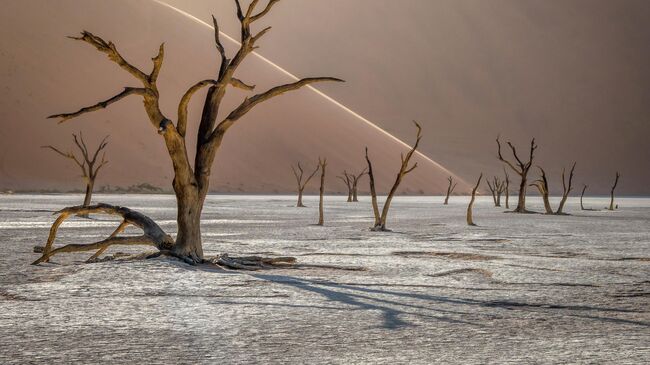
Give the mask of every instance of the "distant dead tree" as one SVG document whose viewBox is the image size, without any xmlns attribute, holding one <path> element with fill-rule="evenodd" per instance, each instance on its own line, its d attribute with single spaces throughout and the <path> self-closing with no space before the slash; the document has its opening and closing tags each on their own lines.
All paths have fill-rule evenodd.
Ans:
<svg viewBox="0 0 650 365">
<path fill-rule="evenodd" d="M 445 199 L 443 205 L 448 205 L 448 201 L 450 196 L 453 192 L 455 188 L 457 185 L 458 184 L 453 181 L 453 177 L 451 176 L 449 176 L 447 180 L 448 180 L 448 187 Z"/>
<path fill-rule="evenodd" d="M 505 168 L 504 169 L 504 173 L 505 177 L 504 182 L 505 180 L 505 205 L 506 209 L 509 209 L 509 185 L 510 183 L 509 176 Z"/>
<path fill-rule="evenodd" d="M 610 201 L 609 210 L 612 211 L 615 209 L 614 202 L 614 193 L 618 183 L 620 176 L 619 172 L 616 172 L 616 175 L 614 183 L 611 189 L 610 197 L 611 197 Z"/>
<path fill-rule="evenodd" d="M 404 157 L 404 154 L 401 155 L 401 165 L 395 181 L 384 203 L 383 208 L 380 215 L 378 204 L 373 171 L 371 162 L 368 155 L 368 148 L 365 149 L 365 156 L 368 166 L 368 172 L 373 211 L 375 220 L 374 225 L 371 229 L 373 231 L 391 231 L 386 228 L 386 220 L 389 208 L 394 195 L 404 176 L 414 170 L 417 166 L 417 162 L 410 167 L 409 166 L 410 160 L 417 148 L 421 139 L 421 126 L 415 121 L 413 121 L 417 129 L 416 142 L 408 153 Z"/>
<path fill-rule="evenodd" d="M 486 182 L 492 195 L 495 207 L 501 207 L 501 196 L 505 189 L 505 182 L 498 177 L 494 175 L 492 183 L 486 177 Z"/>
<path fill-rule="evenodd" d="M 325 184 L 325 176 L 327 161 L 324 157 L 322 160 L 319 156 L 318 166 L 321 172 L 320 179 L 320 188 L 319 193 L 320 191 L 319 204 L 319 219 L 317 225 L 323 226 L 324 222 L 324 209 L 323 205 Z"/>
<path fill-rule="evenodd" d="M 361 178 L 368 173 L 366 168 L 359 173 L 355 175 L 350 175 L 352 180 L 352 201 L 354 202 L 358 202 L 358 183 Z"/>
<path fill-rule="evenodd" d="M 527 162 L 523 162 L 518 156 L 515 148 L 509 140 L 507 143 L 511 150 L 517 164 L 503 158 L 501 151 L 501 144 L 498 136 L 496 140 L 498 148 L 498 159 L 510 167 L 513 171 L 519 175 L 521 179 L 517 206 L 514 211 L 520 213 L 527 213 L 526 206 L 526 200 L 527 176 L 532 164 L 534 157 L 534 151 L 536 150 L 537 146 L 534 138 L 531 140 L 529 158 Z"/>
<path fill-rule="evenodd" d="M 481 173 L 477 182 L 471 192 L 471 198 L 469 204 L 468 204 L 466 220 L 468 225 L 471 226 L 476 226 L 476 225 L 473 221 L 473 216 L 472 211 L 476 193 L 481 182 L 483 174 Z"/>
<path fill-rule="evenodd" d="M 583 199 L 585 192 L 589 185 L 583 184 L 583 186 L 580 198 L 580 202 L 581 210 L 587 210 L 584 207 L 583 203 Z"/>
<path fill-rule="evenodd" d="M 344 184 L 346 184 L 347 190 L 348 188 L 348 193 L 347 202 L 352 202 L 353 196 L 353 189 L 351 175 L 346 172 L 348 171 L 344 170 L 342 175 L 337 176 L 338 179 L 342 180 Z"/>
<path fill-rule="evenodd" d="M 73 133 L 73 139 L 76 146 L 81 153 L 81 157 L 79 159 L 73 152 L 68 152 L 66 153 L 55 147 L 50 145 L 42 146 L 42 148 L 47 148 L 66 158 L 70 159 L 81 169 L 86 186 L 84 201 L 82 206 L 86 207 L 90 205 L 92 197 L 95 181 L 100 170 L 104 166 L 109 162 L 106 159 L 105 151 L 102 153 L 101 160 L 97 160 L 100 153 L 105 149 L 108 144 L 107 140 L 108 136 L 105 137 L 100 143 L 95 151 L 91 153 L 88 148 L 81 132 L 78 136 Z"/>
<path fill-rule="evenodd" d="M 549 192 L 548 181 L 544 169 L 538 166 L 541 173 L 540 179 L 534 181 L 530 186 L 536 186 L 538 189 L 543 200 L 546 214 L 554 214 L 550 204 L 549 199 Z"/>
<path fill-rule="evenodd" d="M 297 164 L 297 170 L 292 164 L 291 167 L 293 172 L 296 179 L 298 191 L 298 196 L 297 207 L 305 207 L 302 200 L 303 196 L 303 192 L 306 186 L 319 170 L 319 166 L 318 165 L 311 174 L 303 181 L 304 171 L 299 161 Z"/>
<path fill-rule="evenodd" d="M 145 72 L 125 59 L 114 44 L 84 30 L 80 36 L 71 38 L 86 43 L 105 55 L 138 82 L 138 87 L 128 86 L 112 97 L 74 112 L 53 115 L 49 118 L 57 118 L 63 122 L 90 112 L 101 110 L 129 96 L 137 96 L 142 98 L 144 109 L 152 126 L 163 139 L 174 170 L 173 186 L 177 202 L 177 233 L 173 246 L 165 252 L 189 263 L 204 263 L 200 220 L 204 203 L 208 192 L 212 166 L 216 155 L 228 130 L 255 107 L 275 97 L 317 82 L 342 80 L 330 77 L 303 78 L 297 81 L 274 87 L 260 93 L 245 98 L 231 111 L 221 109 L 228 88 L 232 87 L 251 92 L 255 87 L 235 77 L 236 72 L 247 57 L 259 47 L 259 42 L 271 28 L 267 27 L 255 32 L 250 28 L 267 15 L 278 1 L 270 0 L 263 7 L 258 0 L 250 1 L 247 8 L 241 6 L 241 0 L 235 0 L 236 14 L 240 24 L 239 48 L 232 58 L 228 58 L 222 42 L 217 20 L 213 16 L 214 40 L 220 62 L 217 73 L 210 78 L 196 82 L 181 97 L 177 110 L 178 115 L 175 123 L 165 115 L 160 107 L 160 92 L 157 82 L 164 60 L 164 44 L 160 45 L 157 55 L 151 59 L 153 64 L 150 72 Z M 198 126 L 196 137 L 192 139 L 192 146 L 196 140 L 196 153 L 188 152 L 186 137 L 188 121 L 188 107 L 193 96 L 206 87 L 208 88 Z M 236 261 L 231 258 L 225 266 L 259 268 L 262 261 Z M 153 240 L 143 240 L 144 244 L 151 244 Z M 160 242 L 154 242 L 157 247 L 162 247 Z M 189 156 L 195 156 L 193 165 Z"/>
<path fill-rule="evenodd" d="M 563 193 L 562 198 L 556 211 L 555 214 L 559 215 L 564 214 L 563 211 L 564 206 L 572 189 L 572 183 L 576 162 L 574 162 L 570 171 L 569 177 L 568 178 L 568 183 L 565 178 L 565 170 L 563 167 L 562 175 Z"/>
</svg>

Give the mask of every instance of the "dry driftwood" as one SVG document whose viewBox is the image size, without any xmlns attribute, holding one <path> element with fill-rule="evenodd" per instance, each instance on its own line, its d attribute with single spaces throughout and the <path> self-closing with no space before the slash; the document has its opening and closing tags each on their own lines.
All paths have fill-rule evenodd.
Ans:
<svg viewBox="0 0 650 365">
<path fill-rule="evenodd" d="M 105 261 L 99 257 L 110 247 L 120 245 L 146 245 L 156 247 L 159 251 L 155 254 L 146 257 L 153 258 L 162 255 L 175 257 L 189 264 L 206 263 L 212 263 L 226 268 L 237 269 L 255 270 L 280 266 L 284 267 L 295 263 L 296 259 L 292 257 L 284 257 L 268 258 L 255 256 L 237 257 L 231 257 L 226 254 L 208 260 L 194 261 L 185 256 L 176 254 L 172 249 L 174 244 L 173 238 L 167 234 L 150 218 L 139 212 L 123 207 L 100 203 L 89 207 L 79 206 L 65 208 L 55 213 L 59 215 L 51 227 L 48 240 L 45 246 L 35 246 L 34 251 L 43 255 L 31 264 L 35 265 L 49 261 L 52 256 L 62 253 L 68 253 L 96 251 L 86 262 Z M 84 214 L 102 214 L 119 216 L 123 219 L 114 231 L 106 239 L 88 244 L 68 244 L 57 248 L 53 247 L 59 227 L 69 217 Z M 118 236 L 130 225 L 140 228 L 144 234 L 137 236 Z"/>
</svg>

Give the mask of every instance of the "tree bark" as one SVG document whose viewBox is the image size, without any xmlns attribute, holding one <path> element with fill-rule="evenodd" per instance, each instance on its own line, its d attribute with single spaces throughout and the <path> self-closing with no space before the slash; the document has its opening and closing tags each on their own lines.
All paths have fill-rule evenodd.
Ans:
<svg viewBox="0 0 650 365">
<path fill-rule="evenodd" d="M 299 189 L 298 192 L 298 196 L 297 207 L 305 207 L 305 205 L 303 203 L 303 189 Z"/>
<path fill-rule="evenodd" d="M 473 216 L 472 211 L 476 193 L 480 184 L 483 174 L 481 173 L 477 182 L 477 183 L 472 190 L 471 194 L 471 198 L 467 208 L 466 221 L 469 226 L 476 226 L 476 225 L 473 221 Z"/>
<path fill-rule="evenodd" d="M 608 209 L 611 211 L 615 210 L 614 201 L 614 193 L 618 183 L 620 176 L 619 172 L 616 172 L 615 182 L 614 183 L 611 189 L 610 198 L 610 204 Z"/>
<path fill-rule="evenodd" d="M 84 199 L 83 206 L 89 206 L 91 202 L 94 187 L 94 183 L 95 183 L 94 179 L 88 179 L 88 181 L 86 187 L 85 195 Z"/>
</svg>

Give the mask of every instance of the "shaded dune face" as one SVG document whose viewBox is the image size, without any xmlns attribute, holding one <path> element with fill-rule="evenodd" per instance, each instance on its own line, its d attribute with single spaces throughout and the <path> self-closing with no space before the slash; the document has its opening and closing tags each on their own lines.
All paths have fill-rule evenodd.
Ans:
<svg viewBox="0 0 650 365">
<path fill-rule="evenodd" d="M 87 4 L 79 1 L 9 3 L 2 17 L 1 55 L 3 86 L 0 110 L 3 128 L 0 152 L 0 187 L 19 189 L 54 188 L 74 188 L 82 185 L 74 165 L 39 147 L 48 143 L 67 149 L 73 148 L 70 133 L 81 130 L 91 146 L 109 133 L 108 164 L 96 184 L 127 185 L 145 182 L 169 188 L 173 177 L 171 165 L 162 140 L 148 120 L 138 97 L 130 97 L 103 110 L 60 124 L 44 117 L 54 113 L 72 111 L 115 95 L 125 86 L 138 86 L 137 82 L 90 46 L 64 38 L 85 29 L 114 42 L 124 57 L 148 73 L 159 43 L 165 42 L 165 59 L 158 83 L 163 112 L 175 121 L 177 103 L 184 91 L 196 81 L 212 77 L 218 70 L 218 60 L 211 30 L 156 3 L 123 1 Z M 334 177 L 344 170 L 357 172 L 365 168 L 364 147 L 368 146 L 373 163 L 379 191 L 388 191 L 400 164 L 399 156 L 406 148 L 388 136 L 356 118 L 310 90 L 302 90 L 275 99 L 256 108 L 228 132 L 213 168 L 212 190 L 223 192 L 291 192 L 295 184 L 290 164 L 301 160 L 306 169 L 314 169 L 318 156 L 327 157 L 329 176 L 326 187 L 329 192 L 344 192 L 346 187 Z M 443 193 L 449 172 L 420 156 L 413 159 L 419 166 L 403 183 L 402 192 L 416 194 Z M 238 77 L 257 86 L 257 93 L 292 80 L 256 57 L 251 56 L 238 72 Z M 193 160 L 194 139 L 205 91 L 196 95 L 190 108 L 190 124 L 188 134 L 188 150 Z M 231 89 L 221 111 L 230 110 L 248 94 Z M 305 76 L 336 75 L 336 67 L 324 68 Z M 323 85 L 317 87 L 327 93 L 346 84 Z M 227 50 L 231 56 L 236 50 L 236 45 L 228 41 Z M 234 12 L 219 13 L 220 18 L 234 18 Z M 367 179 L 360 183 L 360 191 L 367 191 Z M 462 191 L 468 187 L 462 181 L 457 190 Z M 317 185 L 314 181 L 309 191 L 316 191 Z M 406 118 L 399 123 L 409 124 L 410 120 Z"/>
</svg>

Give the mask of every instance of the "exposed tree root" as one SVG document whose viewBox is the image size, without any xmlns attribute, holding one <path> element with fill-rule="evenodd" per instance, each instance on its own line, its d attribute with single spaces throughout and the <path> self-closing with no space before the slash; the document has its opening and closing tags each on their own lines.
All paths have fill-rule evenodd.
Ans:
<svg viewBox="0 0 650 365">
<path fill-rule="evenodd" d="M 119 257 L 130 257 L 148 259 L 164 256 L 174 257 L 190 265 L 205 264 L 212 264 L 229 269 L 248 270 L 255 270 L 279 267 L 294 267 L 297 260 L 293 257 L 284 257 L 268 258 L 256 256 L 231 257 L 226 254 L 207 259 L 181 255 L 173 250 L 174 241 L 172 237 L 168 235 L 150 218 L 141 213 L 137 212 L 125 207 L 115 206 L 102 203 L 86 207 L 82 206 L 68 207 L 56 212 L 59 216 L 52 225 L 46 246 L 34 246 L 34 252 L 43 253 L 41 257 L 31 264 L 36 265 L 48 261 L 52 256 L 61 253 L 96 251 L 85 263 L 109 261 Z M 123 220 L 107 239 L 87 244 L 69 244 L 56 248 L 52 248 L 59 227 L 66 219 L 72 216 L 92 214 L 99 214 L 116 215 L 121 216 Z M 100 257 L 108 248 L 115 245 L 147 245 L 156 247 L 159 251 L 157 252 L 131 256 L 126 254 L 117 253 L 112 256 Z M 143 234 L 139 236 L 118 236 L 129 224 L 143 229 Z"/>
</svg>

